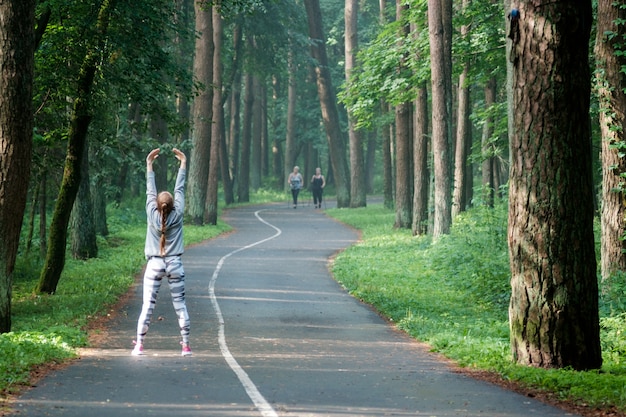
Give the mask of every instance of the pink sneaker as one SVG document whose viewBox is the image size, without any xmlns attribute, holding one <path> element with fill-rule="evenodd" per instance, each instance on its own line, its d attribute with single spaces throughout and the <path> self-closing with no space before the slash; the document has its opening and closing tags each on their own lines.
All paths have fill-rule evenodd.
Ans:
<svg viewBox="0 0 626 417">
<path fill-rule="evenodd" d="M 189 345 L 187 344 L 181 343 L 182 345 L 182 350 L 181 355 L 184 356 L 191 356 L 192 354 L 192 352 Z"/>
<path fill-rule="evenodd" d="M 131 353 L 134 356 L 139 356 L 144 355 L 143 346 L 141 343 L 134 342 L 135 344 L 135 346 Z"/>
</svg>

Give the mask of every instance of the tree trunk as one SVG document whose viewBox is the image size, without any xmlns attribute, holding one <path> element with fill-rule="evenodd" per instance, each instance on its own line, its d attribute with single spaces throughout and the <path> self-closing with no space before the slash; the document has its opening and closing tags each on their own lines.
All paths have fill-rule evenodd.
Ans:
<svg viewBox="0 0 626 417">
<path fill-rule="evenodd" d="M 288 53 L 288 81 L 287 104 L 286 127 L 285 150 L 283 181 L 284 192 L 289 192 L 288 176 L 295 165 L 296 155 L 295 120 L 297 97 L 297 82 L 296 65 L 294 61 L 294 54 L 292 42 L 290 40 L 290 49 Z"/>
<path fill-rule="evenodd" d="M 494 119 L 492 115 L 491 108 L 495 103 L 496 89 L 496 81 L 494 77 L 491 77 L 484 88 L 485 96 L 485 108 L 487 115 L 483 125 L 482 138 L 482 190 L 483 204 L 489 207 L 494 207 L 495 189 L 496 184 L 495 176 L 497 175 L 494 169 L 494 151 L 493 146 Z"/>
<path fill-rule="evenodd" d="M 396 157 L 395 174 L 395 218 L 394 227 L 399 228 L 411 228 L 412 222 L 413 184 L 412 151 L 412 106 L 410 102 L 404 102 L 395 106 L 395 153 Z M 407 4 L 400 0 L 396 0 L 396 21 L 403 21 L 404 15 L 408 8 Z M 400 26 L 398 35 L 399 43 L 405 42 L 410 33 L 410 26 L 407 24 Z M 400 73 L 407 71 L 406 64 L 407 57 L 402 57 L 398 63 L 397 72 Z"/>
<path fill-rule="evenodd" d="M 451 222 L 450 158 L 448 139 L 449 132 L 446 90 L 445 50 L 442 4 L 440 0 L 428 0 L 428 15 L 431 61 L 432 107 L 432 136 L 434 164 L 434 184 L 435 188 L 434 203 L 434 214 L 433 235 L 435 239 L 450 232 Z"/>
<path fill-rule="evenodd" d="M 91 192 L 89 172 L 89 141 L 86 139 L 81 168 L 81 180 L 72 211 L 71 218 L 71 242 L 70 249 L 72 257 L 76 259 L 84 260 L 97 257 L 98 251 L 95 228 L 93 206 L 91 196 Z"/>
<path fill-rule="evenodd" d="M 238 179 L 238 165 L 240 137 L 240 113 L 241 91 L 242 75 L 240 58 L 242 46 L 242 31 L 241 24 L 236 22 L 232 30 L 234 61 L 232 71 L 232 85 L 230 90 L 229 105 L 229 126 L 228 143 L 229 169 L 233 184 L 233 188 L 237 185 Z"/>
<path fill-rule="evenodd" d="M 538 1 L 520 2 L 519 40 L 514 42 L 514 83 L 513 87 L 514 121 L 511 149 L 508 246 L 510 254 L 512 292 L 509 310 L 513 358 L 520 364 L 549 368 L 571 367 L 576 370 L 599 368 L 602 362 L 599 333 L 598 291 L 594 245 L 593 220 L 594 215 L 589 113 L 590 95 L 590 78 L 588 50 L 592 13 L 591 1 L 566 2 Z"/>
<path fill-rule="evenodd" d="M 467 167 L 468 152 L 470 149 L 467 145 L 471 130 L 470 115 L 471 111 L 470 104 L 470 89 L 468 79 L 470 64 L 469 59 L 465 59 L 462 71 L 459 77 L 458 94 L 457 123 L 454 172 L 454 185 L 452 211 L 452 217 L 456 216 L 461 212 L 465 211 L 467 203 L 466 189 L 467 191 L 466 181 L 473 181 L 471 176 L 465 176 L 468 172 Z M 466 39 L 469 29 L 467 25 L 461 26 L 461 36 Z M 463 0 L 463 9 L 469 8 L 470 0 Z"/>
<path fill-rule="evenodd" d="M 622 155 L 626 146 L 624 131 L 622 127 L 626 125 L 626 81 L 622 68 L 626 67 L 626 56 L 616 53 L 623 50 L 623 39 L 626 34 L 626 26 L 615 22 L 626 20 L 626 10 L 611 0 L 598 0 L 597 36 L 595 50 L 599 76 L 597 88 L 600 96 L 599 104 L 600 108 L 599 115 L 602 138 L 602 201 L 601 224 L 602 233 L 601 246 L 601 279 L 606 280 L 617 272 L 626 270 L 626 241 L 624 237 L 626 230 L 626 194 L 623 183 L 623 176 L 626 172 L 626 159 Z M 607 33 L 614 35 L 609 38 Z"/>
<path fill-rule="evenodd" d="M 351 199 L 350 204 L 351 208 L 366 207 L 366 178 L 364 168 L 363 132 L 355 129 L 353 117 L 348 110 L 349 155 L 350 153 L 350 180 L 351 188 L 350 195 Z M 358 19 L 359 5 L 358 0 L 345 0 L 344 21 L 345 19 L 345 72 L 346 84 L 350 84 L 351 73 L 356 66 L 356 60 L 358 49 Z"/>
<path fill-rule="evenodd" d="M 238 170 L 239 174 L 238 191 L 238 202 L 249 202 L 250 163 L 252 126 L 252 110 L 254 103 L 253 76 L 249 73 L 246 73 L 245 78 L 243 126 L 242 128 L 240 166 Z"/>
<path fill-rule="evenodd" d="M 415 103 L 414 118 L 413 153 L 414 169 L 414 187 L 413 208 L 412 231 L 413 235 L 426 235 L 428 232 L 428 210 L 430 179 L 430 170 L 428 164 L 429 149 L 428 124 L 428 105 L 427 88 L 425 82 L 418 88 L 418 96 Z"/>
<path fill-rule="evenodd" d="M 195 24 L 197 35 L 195 43 L 195 56 L 193 68 L 194 79 L 202 84 L 202 89 L 198 91 L 194 99 L 193 110 L 192 143 L 192 149 L 190 157 L 188 183 L 188 192 L 186 204 L 186 210 L 193 224 L 200 225 L 204 222 L 207 193 L 207 180 L 209 173 L 209 165 L 211 138 L 212 103 L 213 91 L 212 85 L 213 79 L 213 56 L 214 52 L 213 35 L 213 27 L 211 9 L 204 3 L 199 1 L 195 3 Z"/>
<path fill-rule="evenodd" d="M 34 48 L 35 0 L 7 0 L 0 3 L 0 148 L 2 152 L 0 158 L 0 234 L 4 243 L 0 246 L 0 334 L 11 331 L 11 311 L 12 279 L 20 238 L 21 227 L 26 204 L 31 164 L 33 118 L 32 99 L 32 90 L 34 59 Z"/>
<path fill-rule="evenodd" d="M 218 191 L 220 160 L 220 145 L 222 141 L 223 125 L 222 80 L 222 62 L 221 53 L 223 30 L 222 18 L 219 12 L 220 6 L 219 0 L 212 8 L 212 16 L 213 36 L 214 52 L 212 62 L 213 67 L 212 98 L 212 113 L 211 136 L 209 168 L 207 186 L 207 199 L 206 203 L 207 215 L 207 223 L 213 225 L 217 225 L 218 213 Z"/>
<path fill-rule="evenodd" d="M 51 294 L 55 292 L 65 264 L 67 237 L 67 229 L 72 208 L 81 180 L 81 166 L 89 125 L 92 119 L 91 92 L 96 72 L 102 61 L 102 54 L 106 49 L 105 45 L 109 21 L 116 5 L 116 0 L 105 0 L 100 7 L 97 23 L 97 32 L 93 43 L 88 49 L 79 73 L 78 88 L 68 135 L 68 143 L 62 182 L 56 204 L 50 229 L 48 250 L 40 278 L 35 292 Z"/>
<path fill-rule="evenodd" d="M 260 94 L 261 90 L 260 85 L 261 82 L 258 76 L 253 76 L 253 83 L 254 105 L 252 109 L 251 149 L 250 168 L 250 185 L 252 190 L 256 191 L 261 187 L 262 169 L 262 137 L 261 120 L 262 112 L 261 99 Z"/>
<path fill-rule="evenodd" d="M 383 193 L 384 207 L 391 209 L 395 207 L 394 196 L 394 189 L 393 185 L 394 181 L 393 168 L 393 163 L 392 140 L 391 142 L 393 127 L 389 124 L 385 124 L 381 127 L 382 145 L 383 173 Z M 388 104 L 381 102 L 381 109 L 383 114 L 387 112 L 389 108 Z"/>
<path fill-rule="evenodd" d="M 366 193 L 374 193 L 374 182 L 376 171 L 376 149 L 378 145 L 377 139 L 375 131 L 369 131 L 368 134 L 367 149 L 365 155 L 365 165 L 366 187 Z"/>
<path fill-rule="evenodd" d="M 324 125 L 327 137 L 337 196 L 337 208 L 350 207 L 350 195 L 349 172 L 346 158 L 345 143 L 340 124 L 335 93 L 331 79 L 326 51 L 319 0 L 305 0 L 305 5 L 309 30 L 309 35 L 311 39 L 311 56 L 316 61 L 315 70 L 318 92 Z"/>
</svg>

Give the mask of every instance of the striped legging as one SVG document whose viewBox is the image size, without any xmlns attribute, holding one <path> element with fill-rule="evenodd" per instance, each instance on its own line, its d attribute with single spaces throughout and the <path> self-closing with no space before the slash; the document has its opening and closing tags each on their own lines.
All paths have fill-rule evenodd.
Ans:
<svg viewBox="0 0 626 417">
<path fill-rule="evenodd" d="M 172 298 L 172 302 L 177 315 L 183 344 L 189 344 L 190 321 L 185 301 L 185 278 L 182 262 L 180 256 L 169 256 L 167 257 L 152 257 L 148 260 L 143 281 L 143 303 L 137 326 L 137 343 L 142 344 L 150 326 L 151 318 L 156 302 L 157 297 L 163 277 L 167 277 L 168 282 Z"/>
</svg>

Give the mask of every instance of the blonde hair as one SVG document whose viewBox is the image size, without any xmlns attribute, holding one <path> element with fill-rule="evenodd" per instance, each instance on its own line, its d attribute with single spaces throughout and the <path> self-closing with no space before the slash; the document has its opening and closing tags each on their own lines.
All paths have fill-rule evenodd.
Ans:
<svg viewBox="0 0 626 417">
<path fill-rule="evenodd" d="M 165 256 L 166 232 L 166 224 L 168 215 L 170 214 L 174 207 L 174 200 L 172 194 L 166 191 L 160 192 L 157 197 L 157 210 L 160 212 L 162 220 L 161 226 L 160 249 L 161 256 Z"/>
</svg>

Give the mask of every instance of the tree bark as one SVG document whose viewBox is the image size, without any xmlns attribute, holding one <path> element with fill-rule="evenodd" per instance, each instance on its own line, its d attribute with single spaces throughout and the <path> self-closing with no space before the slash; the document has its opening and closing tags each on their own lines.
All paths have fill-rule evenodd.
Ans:
<svg viewBox="0 0 626 417">
<path fill-rule="evenodd" d="M 26 204 L 31 164 L 33 118 L 32 93 L 35 42 L 33 29 L 35 22 L 35 0 L 7 0 L 0 3 L 0 197 L 0 234 L 4 243 L 0 246 L 0 334 L 11 331 L 11 313 L 12 279 L 20 238 L 21 227 Z"/>
<path fill-rule="evenodd" d="M 218 213 L 218 191 L 220 159 L 220 146 L 222 141 L 223 125 L 222 80 L 222 62 L 221 52 L 223 32 L 223 22 L 220 13 L 220 0 L 212 6 L 213 43 L 214 47 L 212 62 L 213 67 L 212 98 L 212 109 L 211 138 L 209 168 L 207 186 L 207 199 L 206 203 L 207 215 L 207 223 L 213 225 L 217 225 Z"/>
<path fill-rule="evenodd" d="M 197 34 L 195 45 L 195 57 L 193 67 L 194 79 L 202 84 L 202 88 L 194 98 L 193 111 L 192 144 L 189 167 L 188 194 L 186 204 L 186 210 L 193 224 L 200 225 L 204 223 L 207 195 L 207 181 L 209 173 L 209 166 L 211 139 L 211 130 L 213 91 L 212 85 L 213 79 L 213 56 L 214 52 L 212 15 L 211 8 L 204 2 L 198 1 L 194 3 L 195 9 L 195 25 Z"/>
<path fill-rule="evenodd" d="M 426 235 L 428 232 L 428 209 L 430 182 L 430 170 L 428 164 L 429 149 L 428 124 L 428 107 L 427 88 L 425 82 L 418 88 L 418 96 L 415 102 L 414 119 L 413 155 L 414 165 L 414 187 L 413 208 L 412 231 L 413 235 Z"/>
<path fill-rule="evenodd" d="M 469 58 L 463 64 L 462 72 L 459 76 L 456 139 L 454 173 L 454 185 L 452 211 L 453 218 L 461 212 L 466 211 L 467 201 L 466 192 L 467 188 L 466 181 L 472 181 L 472 176 L 465 176 L 468 173 L 467 166 L 468 153 L 471 149 L 467 142 L 471 140 L 470 105 L 470 88 L 468 78 L 470 66 Z M 467 37 L 469 28 L 466 24 L 461 27 L 461 35 L 463 38 Z M 463 0 L 463 10 L 470 6 L 470 0 Z"/>
<path fill-rule="evenodd" d="M 513 44 L 514 78 L 513 92 L 514 122 L 511 149 L 508 245 L 510 254 L 512 292 L 509 310 L 513 358 L 520 364 L 548 368 L 570 367 L 576 370 L 599 368 L 602 362 L 599 331 L 598 292 L 593 226 L 594 207 L 590 145 L 591 136 L 589 115 L 590 93 L 590 78 L 588 51 L 592 14 L 591 1 L 559 2 L 533 0 L 519 2 L 519 38 Z"/>
<path fill-rule="evenodd" d="M 285 148 L 284 168 L 282 184 L 286 193 L 289 192 L 288 176 L 295 165 L 296 157 L 295 119 L 297 98 L 297 88 L 296 65 L 294 61 L 294 54 L 292 42 L 290 40 L 290 49 L 288 53 L 288 80 L 287 103 L 286 127 Z"/>
<path fill-rule="evenodd" d="M 253 83 L 254 105 L 252 109 L 251 149 L 250 168 L 250 185 L 252 190 L 256 191 L 261 187 L 262 173 L 262 132 L 261 125 L 262 113 L 260 80 L 258 76 L 253 76 Z"/>
<path fill-rule="evenodd" d="M 239 174 L 238 191 L 238 202 L 248 202 L 250 198 L 249 194 L 250 172 L 250 168 L 252 116 L 252 111 L 254 103 L 253 76 L 247 72 L 245 76 L 244 97 L 243 122 L 241 144 L 240 166 L 238 170 Z"/>
<path fill-rule="evenodd" d="M 350 156 L 350 180 L 351 188 L 350 195 L 351 199 L 350 204 L 351 208 L 366 207 L 366 178 L 364 167 L 363 132 L 355 129 L 354 122 L 351 112 L 348 111 L 349 154 Z M 358 19 L 359 5 L 358 0 L 345 0 L 344 14 L 345 28 L 345 72 L 346 84 L 350 84 L 351 73 L 356 66 L 356 60 L 358 49 Z"/>
<path fill-rule="evenodd" d="M 622 155 L 626 146 L 624 128 L 626 124 L 626 79 L 622 70 L 626 65 L 626 58 L 615 49 L 623 50 L 623 39 L 626 34 L 626 26 L 615 22 L 626 20 L 626 10 L 611 0 L 598 0 L 597 36 L 595 50 L 598 70 L 597 85 L 600 109 L 599 114 L 602 142 L 601 148 L 602 162 L 601 261 L 601 274 L 604 282 L 617 272 L 626 270 L 626 241 L 624 237 L 626 230 L 626 194 L 623 183 L 623 176 L 626 172 L 626 159 Z M 609 37 L 607 32 L 615 36 Z"/>
<path fill-rule="evenodd" d="M 428 15 L 431 61 L 432 109 L 432 130 L 434 181 L 435 190 L 434 201 L 434 214 L 433 235 L 434 239 L 449 233 L 451 225 L 451 201 L 450 178 L 450 154 L 448 142 L 449 131 L 446 90 L 446 68 L 444 33 L 442 5 L 441 0 L 428 0 Z"/>
<path fill-rule="evenodd" d="M 483 204 L 489 207 L 494 207 L 496 180 L 496 174 L 494 165 L 494 155 L 492 139 L 494 128 L 494 119 L 490 111 L 491 107 L 495 104 L 496 88 L 496 79 L 491 77 L 484 88 L 485 102 L 485 109 L 488 115 L 484 121 L 482 135 L 482 190 Z"/>
<path fill-rule="evenodd" d="M 92 119 L 91 92 L 96 72 L 103 59 L 102 53 L 107 50 L 105 44 L 110 20 L 116 5 L 116 0 L 105 0 L 102 4 L 99 11 L 96 34 L 92 44 L 88 49 L 79 73 L 77 97 L 75 99 L 68 137 L 68 142 L 63 177 L 52 220 L 49 237 L 48 252 L 36 290 L 38 292 L 51 294 L 55 292 L 65 264 L 68 225 L 71 212 L 81 180 L 81 166 L 89 125 Z"/>
<path fill-rule="evenodd" d="M 346 158 L 345 141 L 340 127 L 336 96 L 331 79 L 326 51 L 319 0 L 304 0 L 310 36 L 311 40 L 311 55 L 315 62 L 315 70 L 318 92 L 324 125 L 327 137 L 337 197 L 337 208 L 350 207 L 350 195 L 349 172 Z"/>
<path fill-rule="evenodd" d="M 89 141 L 86 139 L 81 166 L 81 179 L 71 215 L 71 243 L 70 247 L 72 258 L 77 259 L 84 260 L 97 257 L 98 253 L 98 246 L 97 246 L 94 214 L 91 193 L 89 170 Z"/>
</svg>

